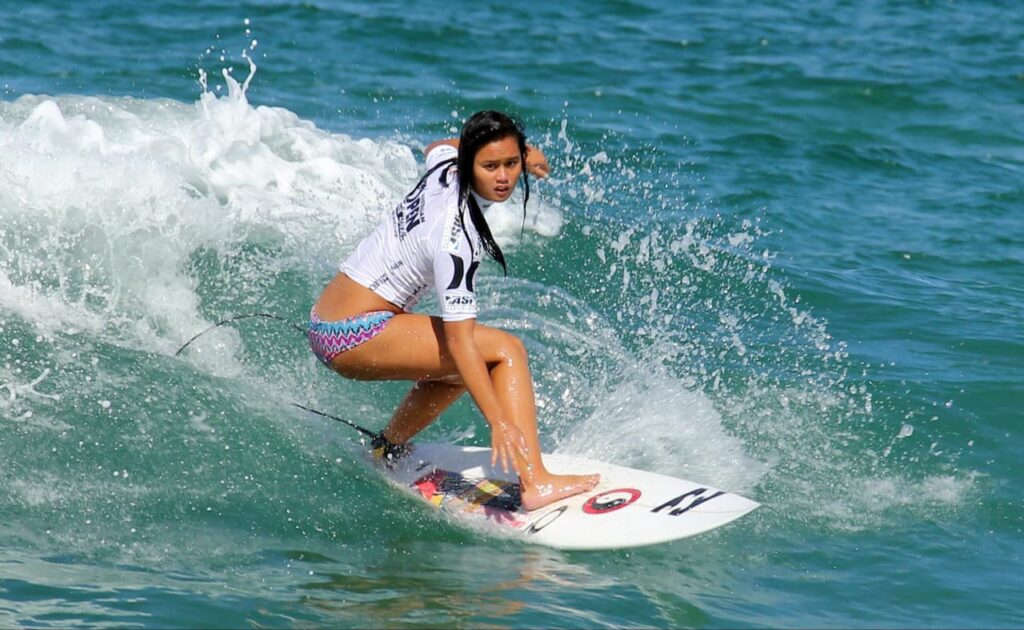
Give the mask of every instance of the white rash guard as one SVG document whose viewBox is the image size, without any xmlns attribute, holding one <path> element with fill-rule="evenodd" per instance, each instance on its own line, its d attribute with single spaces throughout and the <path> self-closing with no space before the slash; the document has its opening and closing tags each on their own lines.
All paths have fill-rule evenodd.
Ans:
<svg viewBox="0 0 1024 630">
<path fill-rule="evenodd" d="M 461 223 L 459 214 L 457 173 L 454 163 L 436 168 L 443 162 L 457 157 L 458 153 L 454 147 L 442 144 L 434 148 L 426 157 L 427 171 L 434 169 L 419 186 L 415 187 L 342 264 L 341 271 L 357 282 L 406 311 L 416 304 L 431 284 L 436 288 L 443 321 L 458 321 L 475 318 L 478 310 L 474 288 L 474 278 L 482 257 L 481 239 L 467 212 Z M 473 193 L 482 210 L 492 203 Z"/>
</svg>

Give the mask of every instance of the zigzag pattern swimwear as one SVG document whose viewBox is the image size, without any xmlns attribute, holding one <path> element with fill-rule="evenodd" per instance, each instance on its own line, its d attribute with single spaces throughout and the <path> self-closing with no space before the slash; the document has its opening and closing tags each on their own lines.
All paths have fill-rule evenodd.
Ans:
<svg viewBox="0 0 1024 630">
<path fill-rule="evenodd" d="M 373 311 L 337 321 L 322 321 L 314 309 L 310 313 L 308 337 L 312 351 L 325 365 L 330 366 L 335 357 L 370 340 L 379 334 L 394 315 L 392 311 Z"/>
</svg>

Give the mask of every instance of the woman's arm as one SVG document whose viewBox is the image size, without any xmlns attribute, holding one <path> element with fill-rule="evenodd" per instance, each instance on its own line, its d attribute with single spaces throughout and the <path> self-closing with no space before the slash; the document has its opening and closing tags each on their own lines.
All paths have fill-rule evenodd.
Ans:
<svg viewBox="0 0 1024 630">
<path fill-rule="evenodd" d="M 544 178 L 548 176 L 550 172 L 550 167 L 543 152 L 538 148 L 528 144 L 527 146 L 526 165 L 527 172 L 536 177 L 540 178 Z M 443 145 L 451 146 L 458 149 L 460 144 L 460 140 L 456 138 L 450 138 L 436 141 L 428 145 L 424 151 L 424 155 L 428 155 L 433 149 Z"/>
<path fill-rule="evenodd" d="M 518 428 L 506 418 L 493 386 L 487 365 L 476 343 L 474 335 L 475 319 L 443 323 L 446 345 L 453 358 L 461 378 L 474 401 L 489 424 L 492 432 L 492 466 L 500 461 L 503 468 L 508 472 L 510 461 L 513 469 L 522 476 L 528 472 L 520 469 L 520 459 L 525 465 L 526 459 L 526 442 Z"/>
<path fill-rule="evenodd" d="M 444 139 L 433 142 L 424 149 L 424 156 L 428 155 L 434 149 L 443 145 L 451 146 L 458 150 L 461 141 L 457 138 L 451 138 L 449 139 Z"/>
</svg>

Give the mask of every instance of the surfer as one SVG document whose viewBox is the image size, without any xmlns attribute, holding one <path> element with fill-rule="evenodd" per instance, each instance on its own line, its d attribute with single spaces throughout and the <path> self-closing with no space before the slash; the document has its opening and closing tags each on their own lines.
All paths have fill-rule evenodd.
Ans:
<svg viewBox="0 0 1024 630">
<path fill-rule="evenodd" d="M 309 345 L 320 360 L 346 378 L 361 380 L 410 380 L 414 383 L 385 429 L 373 440 L 374 450 L 389 458 L 403 455 L 411 438 L 426 427 L 467 390 L 492 430 L 492 462 L 519 474 L 523 507 L 529 511 L 595 487 L 600 475 L 554 475 L 544 467 L 539 444 L 534 393 L 525 346 L 515 335 L 475 322 L 478 311 L 474 284 L 483 251 L 508 270 L 503 254 L 494 239 L 483 213 L 491 204 L 509 199 L 521 175 L 524 186 L 524 207 L 530 191 L 526 172 L 545 178 L 550 168 L 542 151 L 527 144 L 521 124 L 501 112 L 482 111 L 467 119 L 459 138 L 436 141 L 425 149 L 427 172 L 379 226 L 356 247 L 310 311 Z M 441 309 L 440 318 L 408 311 L 433 284 Z"/>
</svg>

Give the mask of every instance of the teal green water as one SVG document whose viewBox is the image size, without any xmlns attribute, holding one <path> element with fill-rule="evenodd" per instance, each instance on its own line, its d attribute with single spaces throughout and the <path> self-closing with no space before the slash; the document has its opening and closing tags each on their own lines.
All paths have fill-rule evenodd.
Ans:
<svg viewBox="0 0 1024 630">
<path fill-rule="evenodd" d="M 667 2 L 580 2 L 453 9 L 445 3 L 231 2 L 70 3 L 53 0 L 0 6 L 0 625 L 34 627 L 458 626 L 550 627 L 1020 627 L 1022 616 L 1024 336 L 1024 151 L 1024 14 L 1014 2 L 721 3 L 689 7 Z M 380 428 L 402 394 L 403 385 L 346 383 L 316 364 L 297 332 L 272 321 L 247 320 L 209 334 L 175 357 L 185 339 L 224 317 L 262 310 L 300 322 L 338 262 L 417 178 L 424 144 L 454 132 L 467 115 L 486 106 L 518 112 L 555 167 L 553 177 L 537 186 L 525 222 L 514 204 L 489 217 L 512 263 L 508 279 L 489 265 L 480 281 L 485 322 L 514 330 L 530 348 L 545 447 L 708 482 L 755 498 L 763 507 L 725 528 L 669 545 L 618 552 L 564 553 L 463 529 L 402 498 L 362 462 L 352 431 L 290 407 L 293 400 Z M 468 401 L 460 401 L 424 438 L 487 444 L 486 427 Z"/>
</svg>

